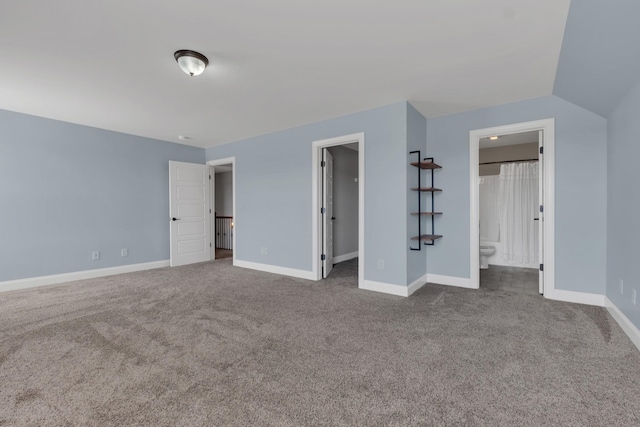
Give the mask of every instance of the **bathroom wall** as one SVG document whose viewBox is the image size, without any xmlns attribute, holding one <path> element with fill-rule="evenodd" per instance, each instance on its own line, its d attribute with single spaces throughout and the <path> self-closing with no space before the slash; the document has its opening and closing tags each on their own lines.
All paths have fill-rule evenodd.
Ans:
<svg viewBox="0 0 640 427">
<path fill-rule="evenodd" d="M 538 142 L 532 142 L 530 143 L 520 144 L 497 147 L 485 148 L 479 150 L 479 176 L 494 175 L 499 175 L 500 169 L 500 163 L 484 165 L 481 163 L 492 162 L 498 162 L 516 160 L 538 159 Z"/>
</svg>

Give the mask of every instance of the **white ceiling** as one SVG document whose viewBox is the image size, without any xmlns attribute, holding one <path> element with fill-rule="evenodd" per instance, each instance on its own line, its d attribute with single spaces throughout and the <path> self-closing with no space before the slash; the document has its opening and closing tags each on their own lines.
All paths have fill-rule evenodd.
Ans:
<svg viewBox="0 0 640 427">
<path fill-rule="evenodd" d="M 0 108 L 69 122 L 202 147 L 207 147 L 405 100 L 410 101 L 424 116 L 431 117 L 551 94 L 570 0 L 401 0 L 395 1 L 345 0 L 219 0 L 215 1 L 129 0 L 94 1 L 78 0 L 1 0 L 0 13 Z M 172 55 L 178 49 L 195 49 L 208 57 L 211 63 L 202 76 L 191 78 L 181 72 Z M 190 136 L 192 140 L 180 141 L 178 135 Z"/>
</svg>

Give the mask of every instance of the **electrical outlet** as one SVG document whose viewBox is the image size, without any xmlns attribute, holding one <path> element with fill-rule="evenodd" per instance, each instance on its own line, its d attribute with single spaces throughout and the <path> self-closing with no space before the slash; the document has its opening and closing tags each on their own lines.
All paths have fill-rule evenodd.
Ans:
<svg viewBox="0 0 640 427">
<path fill-rule="evenodd" d="M 384 261 L 383 259 L 379 259 L 378 262 L 378 269 L 384 269 Z"/>
<path fill-rule="evenodd" d="M 99 260 L 100 258 L 100 252 L 98 251 L 93 251 L 91 255 L 91 259 L 94 260 Z"/>
<path fill-rule="evenodd" d="M 121 251 L 121 257 L 127 257 L 128 255 L 128 248 L 122 248 Z"/>
<path fill-rule="evenodd" d="M 619 279 L 619 282 L 620 294 L 623 294 L 624 292 L 624 286 L 623 279 Z"/>
<path fill-rule="evenodd" d="M 260 250 L 260 254 L 265 255 L 267 255 L 268 252 L 267 247 L 261 247 Z"/>
<path fill-rule="evenodd" d="M 632 301 L 633 305 L 636 305 L 636 289 L 632 289 Z"/>
</svg>

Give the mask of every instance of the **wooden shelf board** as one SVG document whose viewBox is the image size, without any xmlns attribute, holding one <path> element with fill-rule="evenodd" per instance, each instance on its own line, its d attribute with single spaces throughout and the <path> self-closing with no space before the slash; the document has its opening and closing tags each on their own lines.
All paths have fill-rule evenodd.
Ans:
<svg viewBox="0 0 640 427">
<path fill-rule="evenodd" d="M 424 192 L 438 192 L 442 191 L 442 189 L 431 187 L 425 187 L 419 188 L 415 187 L 410 189 L 413 191 L 419 191 L 417 190 Z"/>
<path fill-rule="evenodd" d="M 411 238 L 411 240 L 430 241 L 431 241 L 435 240 L 444 236 L 440 235 L 422 235 L 420 236 L 416 236 Z"/>
<path fill-rule="evenodd" d="M 422 169 L 437 169 L 441 168 L 441 166 L 432 162 L 412 162 L 411 165 L 414 166 L 418 167 Z"/>
<path fill-rule="evenodd" d="M 421 215 L 428 215 L 426 216 L 438 215 L 442 214 L 442 212 L 413 212 L 410 214 L 414 216 Z"/>
</svg>

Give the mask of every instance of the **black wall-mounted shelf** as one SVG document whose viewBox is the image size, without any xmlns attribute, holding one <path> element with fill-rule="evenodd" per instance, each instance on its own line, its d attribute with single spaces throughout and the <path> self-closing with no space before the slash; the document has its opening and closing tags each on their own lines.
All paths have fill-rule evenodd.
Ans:
<svg viewBox="0 0 640 427">
<path fill-rule="evenodd" d="M 434 241 L 443 236 L 435 234 L 435 217 L 443 212 L 435 212 L 435 201 L 434 194 L 443 190 L 434 187 L 434 170 L 442 167 L 434 162 L 434 158 L 428 157 L 422 159 L 421 150 L 416 151 L 410 151 L 409 156 L 417 154 L 418 158 L 418 162 L 410 162 L 410 165 L 417 167 L 418 186 L 410 189 L 417 192 L 418 208 L 418 212 L 411 212 L 411 216 L 418 216 L 418 235 L 410 239 L 413 241 L 424 242 L 424 245 L 434 245 Z M 422 193 L 430 193 L 431 197 L 431 207 L 432 211 L 422 211 Z M 422 217 L 431 217 L 431 234 L 422 234 Z M 422 187 L 422 170 L 429 170 L 431 177 L 430 187 Z M 420 251 L 422 246 L 419 242 L 417 248 L 410 246 L 410 250 Z"/>
</svg>

